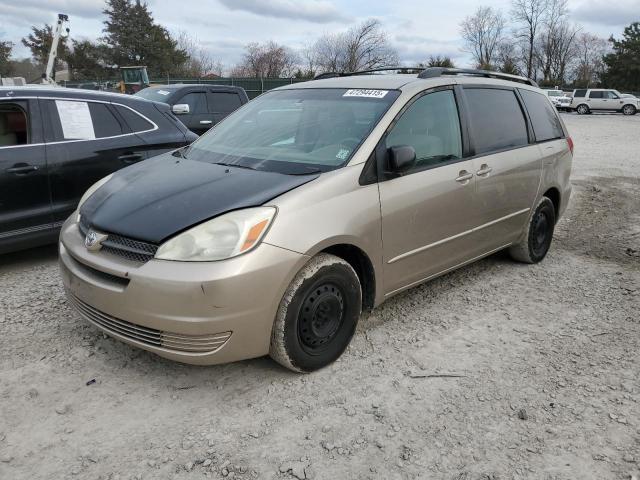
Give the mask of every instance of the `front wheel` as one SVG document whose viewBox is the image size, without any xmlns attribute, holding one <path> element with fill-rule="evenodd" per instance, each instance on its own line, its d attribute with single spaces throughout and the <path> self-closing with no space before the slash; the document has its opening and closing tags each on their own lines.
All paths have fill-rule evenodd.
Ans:
<svg viewBox="0 0 640 480">
<path fill-rule="evenodd" d="M 577 113 L 581 115 L 584 115 L 589 113 L 589 108 L 587 105 L 581 104 L 576 109 Z"/>
<path fill-rule="evenodd" d="M 631 105 L 625 105 L 622 110 L 622 113 L 625 115 L 635 115 L 637 111 L 635 106 Z"/>
<path fill-rule="evenodd" d="M 337 359 L 348 346 L 355 331 L 362 307 L 362 294 L 359 278 L 349 263 L 333 255 L 321 253 L 311 259 L 298 273 L 289 286 L 279 306 L 272 332 L 270 350 L 270 356 L 281 365 L 298 372 L 309 372 L 324 367 Z"/>
<path fill-rule="evenodd" d="M 547 197 L 542 197 L 532 215 L 522 238 L 519 243 L 513 245 L 508 249 L 512 259 L 522 262 L 531 264 L 540 262 L 546 255 L 550 247 L 555 226 L 556 214 L 553 202 Z"/>
</svg>

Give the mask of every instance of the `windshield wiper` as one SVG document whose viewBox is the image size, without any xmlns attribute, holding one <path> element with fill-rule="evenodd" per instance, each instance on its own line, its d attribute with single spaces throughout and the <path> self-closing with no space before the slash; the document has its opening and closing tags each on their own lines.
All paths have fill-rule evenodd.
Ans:
<svg viewBox="0 0 640 480">
<path fill-rule="evenodd" d="M 243 165 L 230 163 L 218 162 L 213 162 L 211 163 L 223 166 L 234 167 L 248 169 L 257 171 L 258 169 L 255 168 L 250 166 Z"/>
</svg>

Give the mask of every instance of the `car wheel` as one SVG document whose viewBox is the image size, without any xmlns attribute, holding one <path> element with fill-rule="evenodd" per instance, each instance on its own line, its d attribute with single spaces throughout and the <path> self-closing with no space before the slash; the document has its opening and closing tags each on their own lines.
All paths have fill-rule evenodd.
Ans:
<svg viewBox="0 0 640 480">
<path fill-rule="evenodd" d="M 581 115 L 588 114 L 589 112 L 589 108 L 587 105 L 581 104 L 576 109 L 577 113 Z"/>
<path fill-rule="evenodd" d="M 522 262 L 531 264 L 540 262 L 546 255 L 550 247 L 553 235 L 556 217 L 555 209 L 551 200 L 547 197 L 542 197 L 532 215 L 522 238 L 520 242 L 510 247 L 509 252 L 513 259 Z"/>
<path fill-rule="evenodd" d="M 355 331 L 362 307 L 362 294 L 360 282 L 356 273 L 346 261 L 333 255 L 321 253 L 310 260 L 299 272 L 289 286 L 280 303 L 272 331 L 270 350 L 270 357 L 282 365 L 296 372 L 310 372 L 323 367 L 335 361 L 346 349 Z"/>
<path fill-rule="evenodd" d="M 636 113 L 636 108 L 632 105 L 625 105 L 622 110 L 622 113 L 625 115 L 635 115 Z"/>
</svg>

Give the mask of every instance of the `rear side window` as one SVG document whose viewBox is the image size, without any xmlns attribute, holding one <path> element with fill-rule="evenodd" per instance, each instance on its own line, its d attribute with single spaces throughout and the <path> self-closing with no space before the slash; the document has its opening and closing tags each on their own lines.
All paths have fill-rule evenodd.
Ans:
<svg viewBox="0 0 640 480">
<path fill-rule="evenodd" d="M 466 88 L 465 92 L 468 103 L 476 154 L 480 154 L 528 145 L 527 125 L 521 108 L 515 94 L 512 90 L 477 88 Z"/>
<path fill-rule="evenodd" d="M 122 125 L 111 110 L 108 104 L 90 101 L 64 100 L 44 100 L 45 110 L 45 115 L 49 120 L 44 122 L 46 141 L 81 140 L 90 140 L 120 135 L 126 133 Z"/>
<path fill-rule="evenodd" d="M 386 147 L 409 145 L 416 150 L 416 164 L 415 169 L 421 169 L 433 167 L 445 162 L 462 158 L 462 150 L 459 117 L 453 92 L 450 90 L 426 94 L 418 99 L 404 112 L 386 138 Z"/>
<path fill-rule="evenodd" d="M 528 90 L 521 89 L 520 92 L 523 98 L 525 105 L 530 117 L 535 135 L 537 141 L 545 141 L 553 139 L 562 138 L 564 135 L 560 121 L 554 109 L 544 95 Z"/>
<path fill-rule="evenodd" d="M 212 113 L 231 113 L 242 105 L 240 98 L 236 93 L 216 92 L 210 92 L 210 98 L 209 111 Z"/>
<path fill-rule="evenodd" d="M 604 97 L 603 92 L 601 91 L 591 91 L 589 95 L 589 98 L 596 99 L 600 99 Z"/>
<path fill-rule="evenodd" d="M 103 103 L 88 102 L 89 110 L 96 138 L 110 137 L 120 135 L 124 133 L 121 123 L 119 121 L 110 110 L 108 105 Z"/>
<path fill-rule="evenodd" d="M 586 95 L 587 90 L 585 89 L 578 89 L 577 91 L 576 89 L 573 95 L 574 98 L 578 98 L 585 97 Z"/>
<path fill-rule="evenodd" d="M 206 94 L 203 92 L 192 92 L 185 95 L 179 100 L 174 103 L 179 104 L 189 104 L 189 113 L 196 114 L 207 113 L 207 105 Z"/>
<path fill-rule="evenodd" d="M 129 127 L 133 132 L 141 132 L 153 129 L 153 125 L 148 121 L 140 115 L 129 108 L 122 106 L 116 105 L 115 107 Z"/>
</svg>

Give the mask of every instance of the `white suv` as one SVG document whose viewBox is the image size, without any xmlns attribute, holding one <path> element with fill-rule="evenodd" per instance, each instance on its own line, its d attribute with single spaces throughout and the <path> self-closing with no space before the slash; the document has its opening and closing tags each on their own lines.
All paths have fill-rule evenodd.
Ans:
<svg viewBox="0 0 640 480">
<path fill-rule="evenodd" d="M 569 110 L 571 102 L 571 98 L 561 90 L 557 89 L 549 89 L 544 91 L 556 109 L 561 110 Z"/>
<path fill-rule="evenodd" d="M 640 107 L 638 98 L 624 97 L 619 91 L 610 89 L 576 89 L 573 93 L 573 97 L 571 103 L 571 109 L 576 110 L 578 114 L 587 114 L 593 111 L 612 111 L 621 112 L 625 115 L 635 115 Z"/>
</svg>

